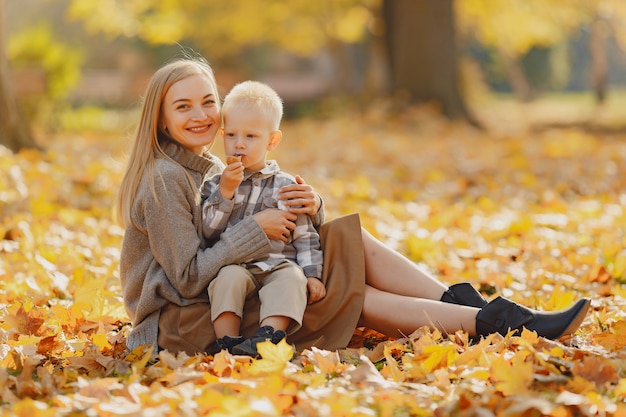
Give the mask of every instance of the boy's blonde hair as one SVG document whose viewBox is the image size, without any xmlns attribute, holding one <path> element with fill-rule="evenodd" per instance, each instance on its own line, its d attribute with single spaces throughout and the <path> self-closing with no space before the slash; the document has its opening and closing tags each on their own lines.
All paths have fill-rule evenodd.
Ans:
<svg viewBox="0 0 626 417">
<path fill-rule="evenodd" d="M 170 136 L 164 131 L 163 123 L 162 106 L 166 95 L 172 85 L 181 80 L 194 75 L 201 75 L 206 77 L 212 85 L 216 95 L 218 94 L 217 84 L 211 67 L 205 59 L 200 57 L 186 57 L 170 62 L 156 71 L 149 82 L 143 100 L 140 119 L 136 129 L 134 143 L 127 164 L 126 170 L 120 186 L 117 204 L 118 221 L 124 226 L 132 225 L 132 211 L 138 188 L 144 173 L 156 169 L 156 160 L 157 156 L 170 159 L 164 152 L 159 143 L 159 138 Z M 150 188 L 157 201 L 159 196 L 156 195 L 153 176 L 149 174 L 148 179 Z M 188 180 L 191 186 L 195 188 L 194 182 L 188 174 Z M 219 97 L 216 97 L 216 103 L 219 103 Z M 141 229 L 141 225 L 135 224 L 135 226 Z"/>
<path fill-rule="evenodd" d="M 271 122 L 272 130 L 278 130 L 283 114 L 283 104 L 282 100 L 275 90 L 268 85 L 257 81 L 244 81 L 234 86 L 225 97 L 222 108 L 222 114 L 225 115 L 230 107 L 238 105 L 249 105 L 262 112 Z"/>
</svg>

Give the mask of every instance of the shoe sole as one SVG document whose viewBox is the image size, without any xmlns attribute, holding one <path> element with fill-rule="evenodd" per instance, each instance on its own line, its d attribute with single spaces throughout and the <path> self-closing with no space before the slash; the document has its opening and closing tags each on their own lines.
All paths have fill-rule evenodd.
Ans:
<svg viewBox="0 0 626 417">
<path fill-rule="evenodd" d="M 591 304 L 591 299 L 585 299 L 585 303 L 581 304 L 581 306 L 575 318 L 571 321 L 569 325 L 561 335 L 556 339 L 558 339 L 566 335 L 572 334 L 578 329 L 585 318 Z"/>
</svg>

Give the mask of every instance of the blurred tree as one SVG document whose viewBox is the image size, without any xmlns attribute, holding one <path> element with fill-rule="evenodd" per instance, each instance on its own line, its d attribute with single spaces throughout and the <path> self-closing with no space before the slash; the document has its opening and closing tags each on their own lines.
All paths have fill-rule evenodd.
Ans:
<svg viewBox="0 0 626 417">
<path fill-rule="evenodd" d="M 113 37 L 123 36 L 140 38 L 154 45 L 191 41 L 212 61 L 240 63 L 238 59 L 242 52 L 257 47 L 272 46 L 303 56 L 310 56 L 325 48 L 331 56 L 335 67 L 332 72 L 333 86 L 340 92 L 349 89 L 355 76 L 348 45 L 364 43 L 371 31 L 376 28 L 376 10 L 382 0 L 293 0 L 287 4 L 282 0 L 269 0 L 261 2 L 257 0 L 211 0 L 144 0 L 140 2 L 132 2 L 124 0 L 107 0 L 91 1 L 73 0 L 68 14 L 71 18 L 83 21 L 87 31 L 103 33 Z M 251 62 L 242 62 L 250 67 Z"/>
<path fill-rule="evenodd" d="M 441 104 L 443 113 L 449 117 L 471 119 L 459 89 L 459 79 L 455 32 L 455 23 L 453 5 L 453 0 L 385 0 L 383 9 L 387 33 L 387 47 L 390 63 L 392 89 L 397 93 L 404 94 L 409 102 L 437 101 Z"/>
<path fill-rule="evenodd" d="M 29 122 L 42 126 L 54 128 L 58 125 L 51 115 L 55 112 L 68 105 L 66 100 L 69 92 L 80 78 L 80 70 L 82 63 L 82 52 L 79 48 L 64 43 L 56 39 L 50 22 L 40 22 L 32 25 L 12 35 L 8 43 L 8 55 L 15 73 L 35 73 L 44 81 L 38 90 L 33 89 L 27 94 L 19 94 L 18 103 Z"/>
<path fill-rule="evenodd" d="M 38 146 L 35 142 L 28 125 L 25 121 L 17 102 L 15 92 L 13 88 L 7 52 L 7 43 L 5 25 L 6 21 L 5 10 L 5 0 L 0 0 L 0 143 L 13 151 L 17 151 L 23 148 L 37 148 Z"/>
<path fill-rule="evenodd" d="M 269 0 L 262 2 L 255 0 L 214 0 L 210 2 L 199 0 L 181 0 L 144 0 L 138 3 L 119 0 L 101 0 L 94 2 L 73 0 L 69 13 L 72 18 L 82 20 L 88 30 L 116 36 L 140 37 L 153 44 L 169 44 L 190 39 L 210 59 L 232 60 L 236 65 L 239 53 L 256 47 L 271 46 L 304 56 L 311 56 L 324 49 L 332 58 L 333 70 L 328 73 L 335 93 L 354 92 L 356 79 L 367 80 L 358 88 L 372 93 L 375 88 L 386 89 L 384 66 L 379 63 L 386 58 L 381 52 L 382 26 L 387 30 L 387 45 L 391 60 L 393 90 L 408 91 L 412 101 L 435 100 L 441 103 L 444 114 L 454 117 L 467 117 L 467 111 L 458 87 L 452 0 L 432 2 L 427 0 L 322 0 L 318 1 L 294 0 L 285 5 L 284 0 Z M 359 44 L 368 47 L 367 58 L 361 61 L 361 69 L 355 63 L 350 46 Z M 242 62 L 250 67 L 251 62 Z"/>
<path fill-rule="evenodd" d="M 572 0 L 565 2 L 558 0 L 512 0 L 505 2 L 494 2 L 487 0 L 457 0 L 460 30 L 466 36 L 475 36 L 481 44 L 496 51 L 506 68 L 510 85 L 517 97 L 523 101 L 532 100 L 533 91 L 521 64 L 521 59 L 534 47 L 548 47 L 565 41 L 572 31 L 580 26 L 585 0 Z"/>
<path fill-rule="evenodd" d="M 592 63 L 592 84 L 598 104 L 605 102 L 607 91 L 608 65 L 606 53 L 606 41 L 608 37 L 609 27 L 607 20 L 599 13 L 595 13 L 591 23 L 589 47 Z"/>
<path fill-rule="evenodd" d="M 591 0 L 585 3 L 587 14 L 590 20 L 590 53 L 592 61 L 592 69 L 591 80 L 597 101 L 602 104 L 605 100 L 607 94 L 608 74 L 607 41 L 612 35 L 617 40 L 617 44 L 624 50 L 626 50 L 626 2 L 623 0 Z"/>
</svg>

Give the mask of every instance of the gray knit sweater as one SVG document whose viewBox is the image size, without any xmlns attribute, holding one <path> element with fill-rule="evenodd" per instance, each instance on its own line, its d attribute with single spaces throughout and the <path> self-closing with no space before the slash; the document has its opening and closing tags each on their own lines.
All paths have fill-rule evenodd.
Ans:
<svg viewBox="0 0 626 417">
<path fill-rule="evenodd" d="M 201 209 L 194 198 L 205 176 L 220 172 L 224 166 L 218 159 L 210 155 L 206 157 L 198 156 L 169 139 L 161 139 L 161 145 L 165 151 L 175 162 L 162 158 L 157 159 L 155 169 L 151 172 L 145 172 L 136 195 L 132 216 L 145 230 L 141 230 L 131 224 L 125 229 L 120 262 L 120 273 L 125 307 L 133 326 L 126 345 L 131 349 L 143 344 L 157 346 L 159 316 L 161 308 L 169 303 L 183 306 L 201 302 L 208 302 L 207 287 L 222 266 L 267 256 L 270 249 L 270 242 L 257 222 L 250 216 L 226 231 L 212 247 L 206 249 L 202 237 Z M 147 179 L 152 175 L 159 200 L 155 200 Z M 191 189 L 186 178 L 185 171 L 189 173 L 195 182 L 196 190 Z"/>
</svg>

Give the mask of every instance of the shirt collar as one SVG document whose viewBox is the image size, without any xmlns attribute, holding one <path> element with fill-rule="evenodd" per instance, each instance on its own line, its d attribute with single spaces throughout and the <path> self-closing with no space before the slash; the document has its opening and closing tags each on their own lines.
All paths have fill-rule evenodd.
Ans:
<svg viewBox="0 0 626 417">
<path fill-rule="evenodd" d="M 250 171 L 246 169 L 244 172 L 244 180 L 251 178 L 259 178 L 263 179 L 277 174 L 280 170 L 278 163 L 274 160 L 267 160 L 265 167 L 258 171 Z"/>
</svg>

